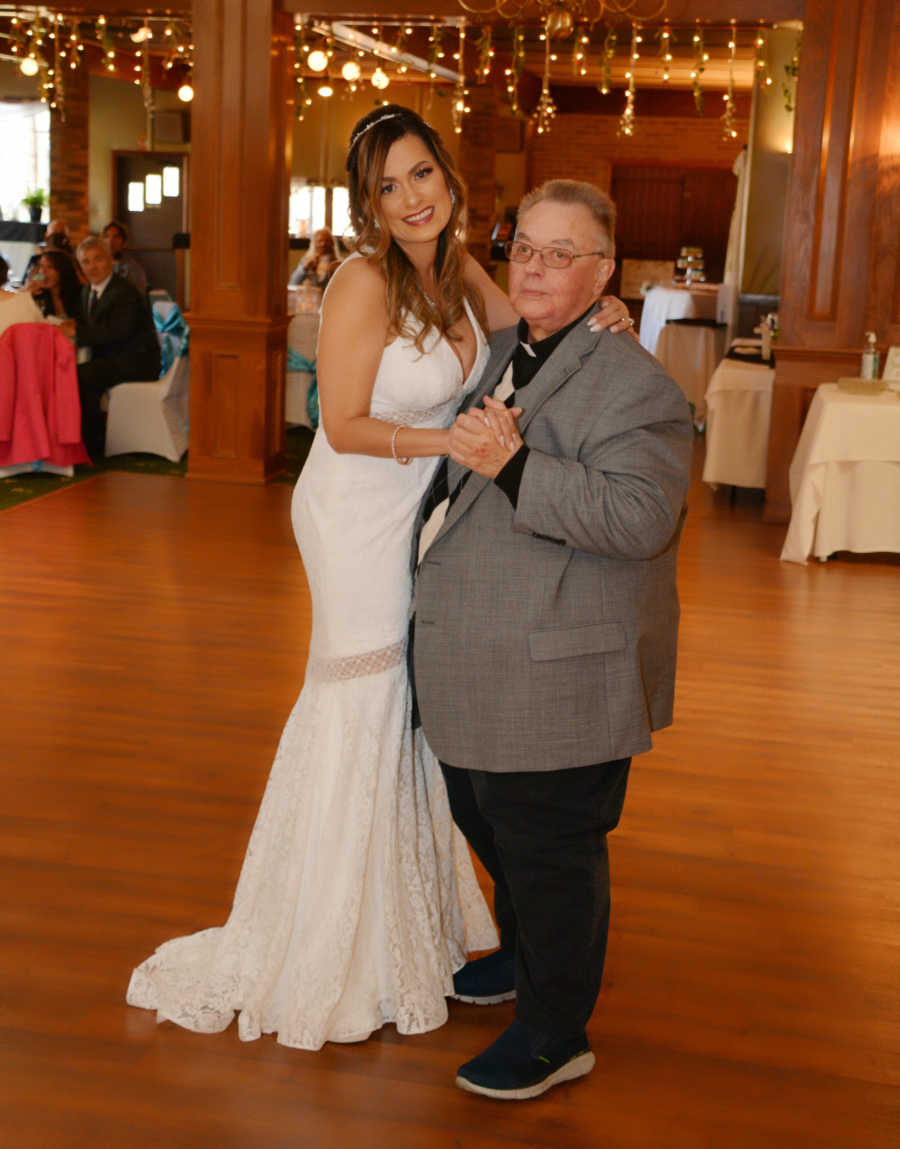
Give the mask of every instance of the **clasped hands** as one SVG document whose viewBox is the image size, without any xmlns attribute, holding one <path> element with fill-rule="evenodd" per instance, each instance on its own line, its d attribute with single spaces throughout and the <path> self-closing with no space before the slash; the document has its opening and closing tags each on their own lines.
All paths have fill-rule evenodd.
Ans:
<svg viewBox="0 0 900 1149">
<path fill-rule="evenodd" d="M 458 415 L 455 423 L 449 430 L 449 455 L 456 462 L 483 476 L 493 479 L 519 449 L 523 443 L 515 421 L 522 413 L 522 407 L 508 407 L 502 402 L 486 394 L 483 408 L 472 408 Z"/>
</svg>

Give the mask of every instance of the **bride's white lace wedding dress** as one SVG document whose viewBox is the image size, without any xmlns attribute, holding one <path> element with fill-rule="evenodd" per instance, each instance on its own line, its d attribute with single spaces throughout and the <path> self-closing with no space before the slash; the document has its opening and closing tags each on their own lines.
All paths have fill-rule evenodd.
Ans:
<svg viewBox="0 0 900 1149">
<path fill-rule="evenodd" d="M 326 1041 L 360 1041 L 388 1021 L 405 1034 L 438 1028 L 447 1018 L 445 996 L 452 991 L 452 972 L 465 962 L 467 951 L 497 945 L 494 928 L 476 882 L 465 842 L 452 823 L 439 767 L 420 734 L 411 732 L 406 643 L 411 590 L 409 560 L 415 514 L 439 460 L 417 458 L 404 467 L 389 459 L 334 453 L 320 427 L 293 496 L 292 520 L 312 594 L 314 619 L 305 684 L 283 732 L 243 865 L 230 917 L 224 926 L 167 942 L 133 972 L 126 1000 L 194 1031 L 220 1032 L 239 1014 L 239 1037 L 248 1040 L 273 1032 L 282 1044 L 316 1050 Z M 381 420 L 419 427 L 448 427 L 464 394 L 474 386 L 488 356 L 485 342 L 471 313 L 479 350 L 468 380 L 449 341 L 432 335 L 423 355 L 404 337 L 386 347 L 374 385 L 370 413 Z"/>
</svg>

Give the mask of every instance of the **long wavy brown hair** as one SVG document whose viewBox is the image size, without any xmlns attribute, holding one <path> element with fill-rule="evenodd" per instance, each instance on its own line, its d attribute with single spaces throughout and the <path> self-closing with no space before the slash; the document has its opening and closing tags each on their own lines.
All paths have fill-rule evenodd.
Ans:
<svg viewBox="0 0 900 1149">
<path fill-rule="evenodd" d="M 450 330 L 464 314 L 464 299 L 469 303 L 482 328 L 486 330 L 486 314 L 480 293 L 463 280 L 463 261 L 466 255 L 463 238 L 466 222 L 466 188 L 437 132 L 412 110 L 394 103 L 376 108 L 360 120 L 352 131 L 347 161 L 350 218 L 356 234 L 356 249 L 383 272 L 387 286 L 387 307 L 391 328 L 412 339 L 417 349 L 423 353 L 425 339 L 432 329 L 451 338 Z M 437 298 L 432 302 L 425 296 L 412 263 L 391 235 L 381 208 L 380 188 L 387 156 L 393 144 L 410 133 L 421 138 L 445 177 L 452 204 L 451 218 L 439 236 L 435 261 Z"/>
</svg>

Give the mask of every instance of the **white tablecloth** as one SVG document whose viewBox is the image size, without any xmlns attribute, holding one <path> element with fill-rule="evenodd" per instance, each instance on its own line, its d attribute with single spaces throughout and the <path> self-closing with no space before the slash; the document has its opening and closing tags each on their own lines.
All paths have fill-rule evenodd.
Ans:
<svg viewBox="0 0 900 1149">
<path fill-rule="evenodd" d="M 706 393 L 706 453 L 702 480 L 708 483 L 757 488 L 765 488 L 774 368 L 733 359 L 723 359 L 713 374 Z"/>
<path fill-rule="evenodd" d="M 700 423 L 704 419 L 706 406 L 705 396 L 709 382 L 725 351 L 726 328 L 687 324 L 667 323 L 660 333 L 655 353 L 658 360 L 679 385 L 689 402 L 693 405 L 695 421 Z"/>
<path fill-rule="evenodd" d="M 307 409 L 307 396 L 313 377 L 311 373 L 303 371 L 288 371 L 286 375 L 285 410 L 286 423 L 303 425 L 312 428 Z M 291 318 L 287 335 L 287 347 L 313 362 L 316 355 L 316 345 L 319 323 L 319 315 L 317 311 L 299 311 Z"/>
<path fill-rule="evenodd" d="M 680 287 L 676 288 L 654 287 L 647 292 L 643 304 L 640 327 L 640 342 L 651 354 L 655 354 L 659 335 L 669 319 L 693 317 L 716 319 L 717 285 L 708 285 L 704 288 L 689 289 Z"/>
<path fill-rule="evenodd" d="M 823 559 L 835 551 L 872 552 L 883 551 L 900 552 L 900 397 L 893 390 L 873 396 L 842 392 L 833 384 L 820 385 L 811 405 L 790 468 L 792 515 L 781 559 L 805 564 L 810 554 Z"/>
</svg>

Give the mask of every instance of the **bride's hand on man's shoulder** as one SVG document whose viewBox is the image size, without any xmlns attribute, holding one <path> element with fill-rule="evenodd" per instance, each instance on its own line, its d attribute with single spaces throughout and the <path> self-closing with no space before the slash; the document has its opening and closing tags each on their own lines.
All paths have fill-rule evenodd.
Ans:
<svg viewBox="0 0 900 1149">
<path fill-rule="evenodd" d="M 615 296 L 607 295 L 600 298 L 599 303 L 600 309 L 588 318 L 587 324 L 591 331 L 595 333 L 608 329 L 613 333 L 619 334 L 625 332 L 630 332 L 636 336 L 634 321 L 630 316 L 627 305 L 621 300 Z"/>
</svg>

